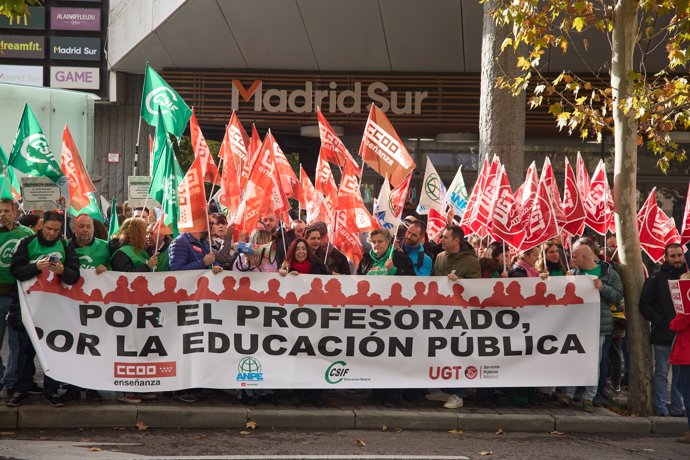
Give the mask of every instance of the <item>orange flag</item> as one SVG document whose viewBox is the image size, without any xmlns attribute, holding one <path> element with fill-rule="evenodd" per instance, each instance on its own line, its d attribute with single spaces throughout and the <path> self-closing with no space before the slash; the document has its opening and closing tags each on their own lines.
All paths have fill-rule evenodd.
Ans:
<svg viewBox="0 0 690 460">
<path fill-rule="evenodd" d="M 325 160 L 336 164 L 341 168 L 353 168 L 357 173 L 358 177 L 361 176 L 359 167 L 345 146 L 339 138 L 329 123 L 323 115 L 319 108 L 317 111 L 321 144 L 320 154 Z"/>
<path fill-rule="evenodd" d="M 307 209 L 309 204 L 314 201 L 316 195 L 316 191 L 314 186 L 306 173 L 300 164 L 300 184 L 298 196 L 297 198 L 299 202 L 300 209 Z"/>
<path fill-rule="evenodd" d="M 392 186 L 397 187 L 412 172 L 416 165 L 385 114 L 379 108 L 372 104 L 368 120 L 366 125 L 359 152 L 365 162 L 383 177 L 388 177 Z"/>
<path fill-rule="evenodd" d="M 271 214 L 275 215 L 278 219 L 288 222 L 287 212 L 290 208 L 285 192 L 277 172 L 273 146 L 274 146 L 275 140 L 269 130 L 247 183 L 246 196 L 246 204 L 247 212 L 252 211 L 257 212 L 259 218 Z"/>
<path fill-rule="evenodd" d="M 371 215 L 364 205 L 359 188 L 359 181 L 354 171 L 346 168 L 343 175 L 337 197 L 337 204 L 335 212 L 338 216 L 344 215 L 348 231 L 354 233 L 367 232 L 380 227 L 375 218 Z"/>
<path fill-rule="evenodd" d="M 87 193 L 91 192 L 95 192 L 95 188 L 87 172 L 75 143 L 67 125 L 66 125 L 63 131 L 62 153 L 61 166 L 62 171 L 68 179 L 69 183 L 70 204 L 75 210 L 79 211 L 90 204 L 90 200 Z"/>
<path fill-rule="evenodd" d="M 298 199 L 299 194 L 300 183 L 291 165 L 280 147 L 273 136 L 271 134 L 273 152 L 276 168 L 281 185 L 286 197 Z"/>
<path fill-rule="evenodd" d="M 246 189 L 247 182 L 255 163 L 257 157 L 262 145 L 262 141 L 254 124 L 252 124 L 252 134 L 249 142 L 247 151 L 248 155 L 248 160 L 245 162 L 241 171 L 240 182 L 240 186 L 242 190 Z"/>
<path fill-rule="evenodd" d="M 208 219 L 207 208 L 203 177 L 202 156 L 197 156 L 190 167 L 179 186 L 178 191 L 180 206 L 180 211 L 178 225 L 179 232 L 198 232 L 207 231 L 208 227 Z"/>
<path fill-rule="evenodd" d="M 404 209 L 405 204 L 408 194 L 410 182 L 412 175 L 409 175 L 404 181 L 392 190 L 390 194 L 390 198 L 393 203 L 393 208 L 395 217 L 400 218 Z"/>
<path fill-rule="evenodd" d="M 232 216 L 237 212 L 241 198 L 241 191 L 238 179 L 236 165 L 231 158 L 223 159 L 222 167 L 221 188 L 219 200 L 222 205 L 229 209 Z"/>
<path fill-rule="evenodd" d="M 363 257 L 363 251 L 357 234 L 349 232 L 348 222 L 346 214 L 341 212 L 342 213 L 337 213 L 337 217 L 334 232 L 333 245 L 351 261 L 357 267 Z"/>
<path fill-rule="evenodd" d="M 196 119 L 194 112 L 192 110 L 192 115 L 190 121 L 190 126 L 191 140 L 195 156 L 201 158 L 201 166 L 203 173 L 203 180 L 206 182 L 210 182 L 216 185 L 220 185 L 220 174 L 214 161 L 207 144 Z"/>
<path fill-rule="evenodd" d="M 249 137 L 240 122 L 235 111 L 233 111 L 222 142 L 219 153 L 219 157 L 224 161 L 230 160 L 234 163 L 236 171 L 241 171 L 248 158 Z"/>
<path fill-rule="evenodd" d="M 315 189 L 324 196 L 325 202 L 331 212 L 335 207 L 337 199 L 338 191 L 330 166 L 324 158 L 319 155 L 316 172 L 315 181 Z"/>
</svg>

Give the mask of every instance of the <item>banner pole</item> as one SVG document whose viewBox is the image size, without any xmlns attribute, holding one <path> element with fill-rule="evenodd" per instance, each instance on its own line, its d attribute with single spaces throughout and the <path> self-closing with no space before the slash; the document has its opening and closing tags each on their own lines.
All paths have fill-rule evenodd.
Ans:
<svg viewBox="0 0 690 460">
<path fill-rule="evenodd" d="M 137 136 L 136 140 L 134 157 L 133 172 L 133 176 L 136 176 L 137 174 L 138 159 L 139 153 L 139 148 L 141 129 L 142 120 L 141 115 L 139 118 Z"/>
<path fill-rule="evenodd" d="M 506 248 L 505 241 L 502 241 L 503 253 L 503 264 L 504 272 L 507 272 L 507 267 L 506 252 Z"/>
</svg>

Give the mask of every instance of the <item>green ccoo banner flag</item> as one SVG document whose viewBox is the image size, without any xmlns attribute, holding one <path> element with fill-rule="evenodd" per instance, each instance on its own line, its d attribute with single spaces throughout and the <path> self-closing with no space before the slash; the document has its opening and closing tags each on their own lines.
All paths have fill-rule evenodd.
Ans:
<svg viewBox="0 0 690 460">
<path fill-rule="evenodd" d="M 153 69 L 147 65 L 141 104 L 141 116 L 150 126 L 157 126 L 158 120 L 158 110 L 160 109 L 162 115 L 170 132 L 179 139 L 184 131 L 187 124 L 192 114 L 192 111 L 179 94 Z"/>
<path fill-rule="evenodd" d="M 24 110 L 8 163 L 9 165 L 14 167 L 18 170 L 32 176 L 49 178 L 56 183 L 64 176 L 58 163 L 49 146 L 47 139 L 43 133 L 39 123 L 29 106 L 25 104 Z"/>
</svg>

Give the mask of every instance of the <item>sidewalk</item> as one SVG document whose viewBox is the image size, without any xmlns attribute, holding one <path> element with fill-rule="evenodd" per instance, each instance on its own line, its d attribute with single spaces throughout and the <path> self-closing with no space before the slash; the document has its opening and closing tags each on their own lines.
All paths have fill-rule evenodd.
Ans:
<svg viewBox="0 0 690 460">
<path fill-rule="evenodd" d="M 155 428 L 245 428 L 247 421 L 254 421 L 262 428 L 324 430 L 356 429 L 373 430 L 435 430 L 492 431 L 532 432 L 603 433 L 676 434 L 687 431 L 687 418 L 659 417 L 634 417 L 622 416 L 604 408 L 596 408 L 593 414 L 584 413 L 578 406 L 565 408 L 554 402 L 544 402 L 528 408 L 504 407 L 493 409 L 479 407 L 466 397 L 466 407 L 456 410 L 443 409 L 440 402 L 423 400 L 416 403 L 404 402 L 400 408 L 392 409 L 363 403 L 366 391 L 328 391 L 324 393 L 325 406 L 294 405 L 286 395 L 279 394 L 278 404 L 260 403 L 256 406 L 244 406 L 229 390 L 211 398 L 205 398 L 195 404 L 187 404 L 174 399 L 168 395 L 160 395 L 158 399 L 137 404 L 125 404 L 114 401 L 115 393 L 104 393 L 104 403 L 68 402 L 61 408 L 53 408 L 40 396 L 32 396 L 19 408 L 0 407 L 0 429 L 7 430 L 35 428 L 132 427 L 139 423 Z"/>
</svg>

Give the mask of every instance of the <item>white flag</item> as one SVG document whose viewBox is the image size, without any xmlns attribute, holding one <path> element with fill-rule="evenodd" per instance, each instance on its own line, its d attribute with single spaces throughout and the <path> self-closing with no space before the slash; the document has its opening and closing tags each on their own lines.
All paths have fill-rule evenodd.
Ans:
<svg viewBox="0 0 690 460">
<path fill-rule="evenodd" d="M 447 191 L 446 197 L 449 204 L 454 210 L 455 215 L 462 216 L 468 202 L 468 195 L 462 173 L 462 164 L 458 170 L 452 182 Z"/>
<path fill-rule="evenodd" d="M 400 225 L 400 219 L 395 215 L 394 208 L 394 204 L 392 203 L 390 186 L 387 177 L 382 184 L 378 198 L 375 202 L 373 214 L 380 226 L 390 231 Z"/>
<path fill-rule="evenodd" d="M 417 214 L 428 214 L 430 209 L 435 209 L 444 214 L 447 208 L 446 195 L 446 190 L 439 176 L 429 158 L 427 156 L 427 161 L 425 173 L 420 194 L 420 200 L 417 209 Z"/>
</svg>

